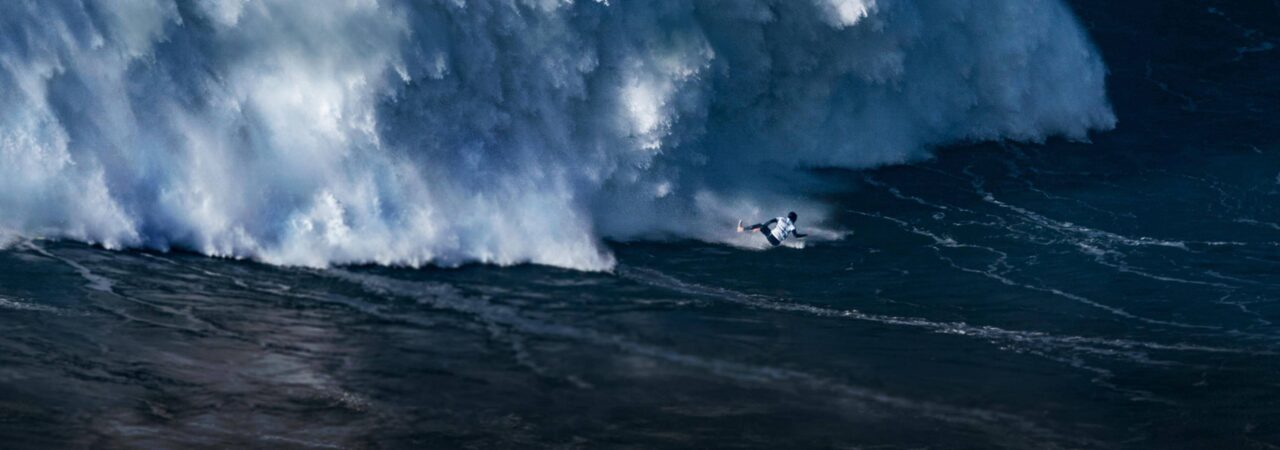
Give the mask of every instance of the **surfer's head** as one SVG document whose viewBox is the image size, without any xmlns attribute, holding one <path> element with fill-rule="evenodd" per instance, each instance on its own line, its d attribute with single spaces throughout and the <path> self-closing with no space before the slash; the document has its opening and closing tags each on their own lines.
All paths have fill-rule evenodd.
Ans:
<svg viewBox="0 0 1280 450">
<path fill-rule="evenodd" d="M 796 221 L 798 216 L 795 212 L 789 212 L 787 216 L 790 221 L 794 222 Z"/>
</svg>

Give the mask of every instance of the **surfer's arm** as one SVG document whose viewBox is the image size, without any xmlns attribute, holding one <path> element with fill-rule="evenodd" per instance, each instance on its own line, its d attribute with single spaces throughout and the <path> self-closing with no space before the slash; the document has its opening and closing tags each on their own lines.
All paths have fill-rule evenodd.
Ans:
<svg viewBox="0 0 1280 450">
<path fill-rule="evenodd" d="M 808 236 L 808 234 L 798 233 L 800 232 L 796 232 L 792 234 L 795 236 L 793 237 L 799 238 L 803 238 Z"/>
</svg>

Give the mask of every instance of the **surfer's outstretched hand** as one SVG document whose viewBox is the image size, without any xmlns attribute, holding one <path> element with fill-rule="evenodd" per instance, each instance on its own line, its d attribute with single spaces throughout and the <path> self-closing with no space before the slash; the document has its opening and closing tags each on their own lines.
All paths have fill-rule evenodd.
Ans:
<svg viewBox="0 0 1280 450">
<path fill-rule="evenodd" d="M 744 229 L 742 225 L 742 220 L 739 220 L 736 227 L 736 231 L 739 232 L 739 233 L 744 231 Z"/>
</svg>

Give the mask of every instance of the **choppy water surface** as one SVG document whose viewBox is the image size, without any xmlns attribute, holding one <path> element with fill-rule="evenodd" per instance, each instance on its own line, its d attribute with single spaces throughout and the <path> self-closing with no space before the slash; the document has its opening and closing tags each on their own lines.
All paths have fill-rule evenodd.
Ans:
<svg viewBox="0 0 1280 450">
<path fill-rule="evenodd" d="M 803 249 L 753 251 L 692 241 L 611 243 L 619 264 L 612 273 L 588 273 L 537 266 L 437 268 L 342 267 L 323 270 L 288 268 L 174 252 L 109 251 L 71 242 L 22 239 L 0 251 L 0 434 L 9 447 L 153 446 L 288 447 L 751 447 L 1272 448 L 1280 445 L 1280 151 L 1274 31 L 1247 22 L 1271 10 L 1215 10 L 1213 2 L 1191 2 L 1150 16 L 1084 1 L 1075 5 L 1107 56 L 1120 126 L 1088 143 L 986 144 L 946 149 L 929 162 L 864 171 L 818 170 L 834 213 L 826 226 L 853 232 L 840 240 L 816 240 Z"/>
<path fill-rule="evenodd" d="M 1280 239 L 1267 198 L 1277 195 L 1274 175 L 1259 169 L 1234 176 L 1206 174 L 1201 163 L 1168 168 L 1133 159 L 1099 172 L 1090 149 L 994 148 L 949 152 L 934 163 L 869 172 L 827 174 L 850 188 L 838 197 L 842 223 L 856 232 L 845 240 L 760 253 L 691 242 L 615 244 L 621 263 L 614 273 L 594 274 L 540 267 L 433 269 L 363 267 L 316 270 L 280 268 L 178 253 L 111 252 L 72 243 L 25 241 L 0 254 L 0 376 L 0 432 L 25 445 L 286 445 L 343 447 L 441 445 L 718 445 L 913 446 L 1103 447 L 1231 444 L 1263 446 L 1277 442 L 1279 334 Z M 1274 152 L 1237 157 L 1272 162 Z"/>
</svg>

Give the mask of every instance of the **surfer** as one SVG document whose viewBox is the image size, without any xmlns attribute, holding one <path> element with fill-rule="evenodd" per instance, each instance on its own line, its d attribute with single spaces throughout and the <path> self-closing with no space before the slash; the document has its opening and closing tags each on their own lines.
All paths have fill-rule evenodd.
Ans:
<svg viewBox="0 0 1280 450">
<path fill-rule="evenodd" d="M 753 231 L 759 230 L 766 238 L 771 245 L 776 247 L 786 240 L 791 237 L 800 238 L 805 238 L 807 234 L 798 233 L 795 226 L 797 215 L 795 212 L 789 212 L 786 217 L 777 217 L 761 224 L 757 224 L 744 228 L 741 219 L 738 223 L 736 232 Z"/>
</svg>

